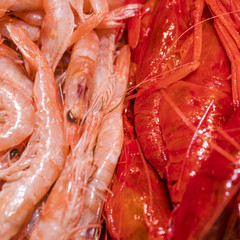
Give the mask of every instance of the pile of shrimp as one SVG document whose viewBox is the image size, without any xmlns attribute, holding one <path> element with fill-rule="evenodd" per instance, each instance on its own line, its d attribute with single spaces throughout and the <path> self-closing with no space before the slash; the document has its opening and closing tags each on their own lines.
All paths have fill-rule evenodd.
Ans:
<svg viewBox="0 0 240 240">
<path fill-rule="evenodd" d="M 0 0 L 0 240 L 30 240 L 131 239 L 177 239 L 234 239 L 239 235 L 240 203 L 240 169 L 239 165 L 240 145 L 240 13 L 239 0 L 44 0 Z"/>
<path fill-rule="evenodd" d="M 119 0 L 112 1 L 98 0 L 81 1 L 71 0 L 1 0 L 0 6 L 0 110 L 0 239 L 91 239 L 100 235 L 102 206 L 120 154 L 123 142 L 123 125 L 122 121 L 123 101 L 127 87 L 130 64 L 130 48 L 125 42 L 123 34 L 126 24 L 126 19 L 133 17 L 140 8 L 142 4 L 126 4 Z"/>
</svg>

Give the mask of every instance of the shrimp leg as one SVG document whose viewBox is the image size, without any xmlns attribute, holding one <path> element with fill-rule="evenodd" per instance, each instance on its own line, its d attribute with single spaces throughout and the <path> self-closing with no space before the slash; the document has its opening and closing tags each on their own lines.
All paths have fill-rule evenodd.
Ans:
<svg viewBox="0 0 240 240">
<path fill-rule="evenodd" d="M 27 147 L 18 161 L 9 168 L 9 172 L 4 168 L 5 176 L 11 177 L 13 173 L 13 178 L 9 183 L 8 181 L 4 184 L 0 193 L 0 222 L 1 226 L 0 233 L 0 239 L 6 240 L 18 233 L 27 217 L 32 214 L 35 206 L 47 192 L 59 175 L 63 167 L 66 155 L 66 147 L 64 143 L 63 124 L 60 110 L 58 105 L 55 79 L 52 72 L 37 46 L 30 40 L 23 30 L 17 29 L 10 25 L 7 26 L 11 37 L 21 51 L 27 59 L 37 70 L 33 92 L 37 110 L 37 127 L 30 139 Z"/>
</svg>

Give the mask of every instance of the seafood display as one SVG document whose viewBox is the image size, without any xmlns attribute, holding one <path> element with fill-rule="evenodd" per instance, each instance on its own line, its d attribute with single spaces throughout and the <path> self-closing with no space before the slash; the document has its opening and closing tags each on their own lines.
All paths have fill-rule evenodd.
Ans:
<svg viewBox="0 0 240 240">
<path fill-rule="evenodd" d="M 238 0 L 38 0 L 1 0 L 0 5 L 0 240 L 40 240 L 44 239 L 69 240 L 94 239 L 109 240 L 200 240 L 214 239 L 233 240 L 240 238 L 240 167 L 239 163 L 240 147 L 240 5 Z"/>
</svg>

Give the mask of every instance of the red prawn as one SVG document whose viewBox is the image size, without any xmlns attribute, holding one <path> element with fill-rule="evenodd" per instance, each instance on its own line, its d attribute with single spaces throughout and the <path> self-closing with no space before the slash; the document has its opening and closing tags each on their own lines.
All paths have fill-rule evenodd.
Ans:
<svg viewBox="0 0 240 240">
<path fill-rule="evenodd" d="M 174 2 L 166 1 L 166 5 L 160 4 L 155 8 L 155 12 L 152 18 L 148 37 L 145 37 L 140 49 L 135 49 L 134 55 L 138 50 L 138 70 L 136 76 L 137 84 L 141 84 L 137 94 L 134 107 L 136 132 L 145 156 L 161 176 L 166 172 L 171 199 L 173 203 L 180 203 L 188 182 L 196 173 L 202 162 L 207 159 L 212 150 L 211 144 L 217 136 L 216 128 L 221 128 L 231 115 L 232 111 L 231 86 L 228 78 L 230 74 L 229 62 L 224 50 L 213 28 L 213 24 L 208 21 L 202 27 L 200 22 L 203 2 L 187 1 L 186 6 L 182 1 Z M 189 11 L 194 3 L 196 9 L 192 17 Z M 190 122 L 195 128 L 191 129 L 186 122 Z M 193 23 L 192 31 L 187 30 L 186 26 L 190 27 Z M 203 16 L 209 16 L 206 8 Z M 199 64 L 198 70 L 194 69 L 195 64 Z"/>
<path fill-rule="evenodd" d="M 134 136 L 133 128 L 125 115 L 124 122 L 124 130 L 125 134 L 122 152 L 117 170 L 116 176 L 113 180 L 111 194 L 108 195 L 105 207 L 106 224 L 111 236 L 115 239 L 129 240 L 132 239 L 136 240 L 139 239 L 166 239 L 168 230 L 168 224 L 171 209 L 167 197 L 165 184 L 160 180 L 152 168 L 145 160 L 142 155 L 137 141 Z"/>
</svg>

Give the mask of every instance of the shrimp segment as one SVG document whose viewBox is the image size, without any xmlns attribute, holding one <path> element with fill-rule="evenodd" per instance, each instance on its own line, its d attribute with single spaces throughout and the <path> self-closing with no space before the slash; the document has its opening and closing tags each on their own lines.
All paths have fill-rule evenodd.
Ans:
<svg viewBox="0 0 240 240">
<path fill-rule="evenodd" d="M 30 135 L 33 131 L 35 123 L 35 114 L 34 109 L 29 98 L 24 96 L 19 89 L 15 88 L 5 81 L 4 82 L 1 78 L 0 83 L 0 151 L 2 151 L 19 144 Z"/>
<path fill-rule="evenodd" d="M 94 154 L 93 164 L 96 171 L 92 174 L 87 187 L 88 189 L 85 196 L 83 210 L 78 226 L 82 226 L 96 224 L 99 220 L 102 209 L 103 201 L 105 197 L 107 189 L 111 181 L 121 150 L 123 142 L 123 128 L 122 121 L 123 101 L 124 94 L 126 90 L 128 78 L 130 62 L 130 51 L 128 45 L 122 48 L 117 60 L 115 73 L 116 75 L 116 84 L 111 103 L 106 110 L 107 113 L 103 119 L 99 132 L 95 149 Z M 89 238 L 91 234 L 93 238 L 94 231 L 92 230 L 90 234 L 88 229 L 82 229 L 75 234 L 74 239 Z"/>
<path fill-rule="evenodd" d="M 66 50 L 68 43 L 70 37 L 73 32 L 74 26 L 74 16 L 71 9 L 69 2 L 65 0 L 43 0 L 43 5 L 45 12 L 45 14 L 42 25 L 40 41 L 42 46 L 41 50 L 49 65 L 54 71 L 60 59 Z"/>
<path fill-rule="evenodd" d="M 50 188 L 59 175 L 63 167 L 66 155 L 66 147 L 64 143 L 63 124 L 60 110 L 58 105 L 57 96 L 56 85 L 52 70 L 49 67 L 46 61 L 37 47 L 21 29 L 17 29 L 10 25 L 7 26 L 11 37 L 26 58 L 37 70 L 33 92 L 37 110 L 37 127 L 20 159 L 8 169 L 4 169 L 1 175 L 7 179 L 11 179 L 11 181 L 4 184 L 0 196 L 0 222 L 1 226 L 0 233 L 0 239 L 6 240 L 18 233 L 27 217 L 33 212 L 35 206 Z"/>
</svg>

